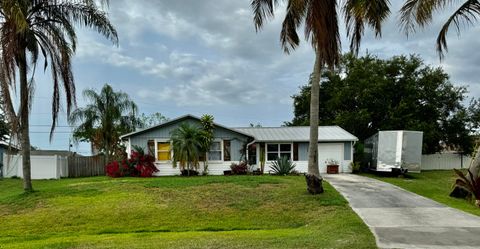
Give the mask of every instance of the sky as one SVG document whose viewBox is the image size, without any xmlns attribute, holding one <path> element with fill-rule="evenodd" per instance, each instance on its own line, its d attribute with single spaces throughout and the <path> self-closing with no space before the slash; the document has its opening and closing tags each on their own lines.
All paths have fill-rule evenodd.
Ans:
<svg viewBox="0 0 480 249">
<path fill-rule="evenodd" d="M 299 91 L 299 87 L 306 84 L 313 67 L 314 55 L 310 44 L 304 41 L 297 50 L 286 56 L 280 47 L 279 36 L 285 8 L 281 6 L 277 9 L 276 18 L 269 22 L 260 33 L 255 32 L 249 0 L 156 0 L 116 0 L 110 1 L 109 16 L 119 35 L 119 45 L 115 46 L 96 32 L 78 28 L 78 46 L 73 62 L 73 69 L 76 85 L 78 108 L 86 105 L 81 93 L 85 89 L 100 90 L 106 82 L 115 89 L 128 93 L 138 106 L 140 112 L 147 114 L 158 112 L 169 118 L 190 114 L 200 116 L 207 113 L 214 115 L 216 122 L 228 126 L 247 126 L 251 123 L 259 123 L 264 126 L 279 126 L 293 118 L 293 104 L 291 96 Z M 480 63 L 480 41 L 476 35 L 480 29 L 480 25 L 464 27 L 459 38 L 452 28 L 449 38 L 449 52 L 441 63 L 435 50 L 435 40 L 442 23 L 447 19 L 446 12 L 436 13 L 432 25 L 408 37 L 399 29 L 398 12 L 402 0 L 391 0 L 392 14 L 383 27 L 383 36 L 379 39 L 375 38 L 372 32 L 366 32 L 359 55 L 367 52 L 382 58 L 405 54 L 419 54 L 428 65 L 443 67 L 446 72 L 450 74 L 452 83 L 458 86 L 468 86 L 470 97 L 480 97 L 479 67 Z M 49 72 L 38 71 L 35 78 L 36 87 L 31 118 L 31 144 L 42 149 L 68 150 L 71 130 L 66 121 L 65 108 L 61 112 L 59 123 L 52 141 L 48 141 L 51 122 L 51 106 L 52 84 Z M 83 154 L 90 154 L 88 143 L 73 146 L 71 150 Z M 344 53 L 349 50 L 342 20 L 342 43 Z"/>
</svg>

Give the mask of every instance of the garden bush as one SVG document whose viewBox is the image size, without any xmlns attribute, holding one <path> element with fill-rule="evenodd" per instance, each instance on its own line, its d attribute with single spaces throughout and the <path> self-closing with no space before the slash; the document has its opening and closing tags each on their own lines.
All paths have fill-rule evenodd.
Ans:
<svg viewBox="0 0 480 249">
<path fill-rule="evenodd" d="M 106 165 L 106 174 L 111 177 L 122 177 L 126 176 L 139 177 L 152 177 L 154 173 L 159 171 L 154 164 L 155 158 L 152 156 L 144 153 L 142 149 L 136 149 L 131 151 L 131 159 L 124 159 L 120 161 L 113 161 Z"/>
<path fill-rule="evenodd" d="M 277 160 L 272 162 L 270 167 L 274 175 L 287 175 L 293 173 L 296 165 L 290 160 L 289 161 L 288 157 L 282 156 L 284 157 L 277 158 Z"/>
<path fill-rule="evenodd" d="M 230 167 L 231 168 L 232 174 L 237 175 L 246 175 L 248 171 L 248 166 L 246 162 L 241 162 L 237 164 L 236 163 L 232 163 Z"/>
</svg>

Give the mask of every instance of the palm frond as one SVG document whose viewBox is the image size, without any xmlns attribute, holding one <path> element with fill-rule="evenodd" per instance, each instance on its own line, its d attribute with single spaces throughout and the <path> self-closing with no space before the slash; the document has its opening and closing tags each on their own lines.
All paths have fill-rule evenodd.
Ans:
<svg viewBox="0 0 480 249">
<path fill-rule="evenodd" d="M 477 16 L 480 15 L 480 2 L 477 0 L 468 0 L 462 5 L 453 13 L 442 27 L 437 38 L 437 51 L 441 60 L 444 57 L 444 53 L 448 51 L 447 40 L 447 35 L 450 27 L 453 25 L 459 35 L 462 25 L 471 25 L 477 20 Z"/>
<path fill-rule="evenodd" d="M 305 22 L 305 38 L 311 42 L 313 47 L 317 52 L 320 59 L 321 59 L 320 64 L 323 65 L 325 64 L 332 68 L 337 65 L 340 59 L 341 45 L 338 23 L 337 2 L 336 0 L 311 0 L 307 2 Z"/>
<path fill-rule="evenodd" d="M 264 21 L 270 19 L 274 17 L 274 10 L 275 8 L 278 4 L 278 0 L 252 0 L 251 3 L 251 7 L 254 14 L 254 24 L 257 31 L 261 29 L 263 27 Z"/>
<path fill-rule="evenodd" d="M 377 37 L 381 37 L 381 31 L 382 23 L 386 20 L 390 13 L 390 2 L 387 0 L 371 0 L 367 1 L 361 0 L 347 0 L 343 7 L 343 11 L 347 28 L 347 35 L 350 39 L 350 48 L 353 53 L 358 54 L 361 41 L 366 25 L 370 26 L 374 31 Z"/>
</svg>

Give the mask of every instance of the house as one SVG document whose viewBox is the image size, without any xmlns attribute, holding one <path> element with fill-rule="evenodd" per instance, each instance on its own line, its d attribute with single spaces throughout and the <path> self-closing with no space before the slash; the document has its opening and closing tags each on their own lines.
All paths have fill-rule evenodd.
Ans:
<svg viewBox="0 0 480 249">
<path fill-rule="evenodd" d="M 232 163 L 247 160 L 253 169 L 258 168 L 260 164 L 260 152 L 265 154 L 265 172 L 270 171 L 270 163 L 278 157 L 287 156 L 297 165 L 295 169 L 299 172 L 307 172 L 308 158 L 309 126 L 295 127 L 255 127 L 231 128 L 215 123 L 214 136 L 214 141 L 208 154 L 209 164 L 209 174 L 216 175 L 222 175 L 224 170 L 229 170 Z M 144 148 L 145 152 L 155 156 L 156 160 L 156 165 L 159 170 L 158 175 L 177 175 L 181 173 L 178 167 L 174 168 L 171 161 L 172 155 L 170 141 L 170 135 L 182 122 L 200 126 L 200 119 L 192 115 L 186 115 L 155 126 L 123 135 L 121 138 L 126 144 L 128 154 L 135 145 Z M 326 160 L 333 159 L 339 163 L 339 171 L 344 173 L 351 172 L 350 164 L 353 159 L 353 145 L 358 139 L 353 135 L 338 126 L 321 126 L 319 132 L 318 157 L 321 174 L 326 172 Z"/>
</svg>

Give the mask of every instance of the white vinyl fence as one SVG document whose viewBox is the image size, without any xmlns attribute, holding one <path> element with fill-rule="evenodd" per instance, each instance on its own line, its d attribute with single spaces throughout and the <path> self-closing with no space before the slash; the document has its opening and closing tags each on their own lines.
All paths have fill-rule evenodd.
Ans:
<svg viewBox="0 0 480 249">
<path fill-rule="evenodd" d="M 57 179 L 68 176 L 68 164 L 67 157 L 58 156 L 56 155 L 51 156 L 47 156 L 31 155 L 31 175 L 32 179 Z M 4 155 L 3 162 L 4 164 L 3 177 L 23 177 L 22 163 L 22 159 L 21 155 Z"/>
<path fill-rule="evenodd" d="M 468 168 L 472 159 L 471 157 L 454 153 L 443 153 L 441 154 L 426 154 L 422 155 L 422 159 L 421 170 L 447 170 L 456 168 L 457 169 L 464 168 Z"/>
</svg>

